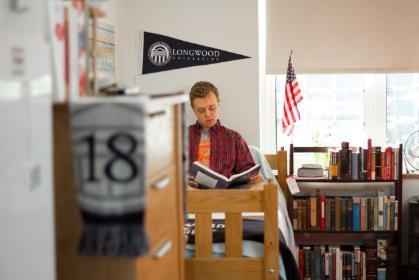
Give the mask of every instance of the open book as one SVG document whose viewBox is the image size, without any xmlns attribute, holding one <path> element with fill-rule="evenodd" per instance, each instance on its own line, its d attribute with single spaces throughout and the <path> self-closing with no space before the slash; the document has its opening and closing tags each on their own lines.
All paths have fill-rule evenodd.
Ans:
<svg viewBox="0 0 419 280">
<path fill-rule="evenodd" d="M 223 189 L 230 188 L 240 185 L 245 184 L 249 182 L 249 177 L 257 175 L 260 169 L 260 164 L 257 164 L 251 168 L 241 173 L 233 175 L 229 178 L 205 166 L 197 161 L 194 161 L 191 167 L 190 172 L 194 179 L 201 187 L 206 188 L 219 188 Z"/>
</svg>

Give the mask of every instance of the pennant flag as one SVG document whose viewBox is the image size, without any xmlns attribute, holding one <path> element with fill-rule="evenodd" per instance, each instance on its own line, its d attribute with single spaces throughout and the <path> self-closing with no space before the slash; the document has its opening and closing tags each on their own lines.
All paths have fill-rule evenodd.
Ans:
<svg viewBox="0 0 419 280">
<path fill-rule="evenodd" d="M 286 80 L 283 112 L 282 125 L 282 132 L 288 136 L 292 133 L 294 127 L 294 123 L 300 119 L 300 115 L 297 104 L 303 99 L 302 93 L 298 84 L 292 63 L 291 58 L 291 54 L 289 58 Z"/>
<path fill-rule="evenodd" d="M 197 44 L 158 34 L 147 32 L 143 32 L 143 44 L 142 53 L 140 53 L 140 58 L 142 61 L 142 74 L 146 74 L 170 70 L 195 66 L 206 65 L 248 58 L 250 57 L 222 50 Z"/>
</svg>

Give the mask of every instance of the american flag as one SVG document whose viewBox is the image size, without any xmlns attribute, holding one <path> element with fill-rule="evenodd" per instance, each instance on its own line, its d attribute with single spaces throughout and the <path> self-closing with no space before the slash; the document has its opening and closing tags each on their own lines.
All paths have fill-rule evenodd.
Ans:
<svg viewBox="0 0 419 280">
<path fill-rule="evenodd" d="M 293 66 L 292 67 L 291 54 L 289 59 L 287 72 L 285 94 L 283 111 L 282 126 L 282 132 L 289 136 L 292 132 L 294 127 L 294 123 L 300 119 L 300 114 L 298 110 L 298 104 L 303 98 L 299 85 L 297 81 Z"/>
</svg>

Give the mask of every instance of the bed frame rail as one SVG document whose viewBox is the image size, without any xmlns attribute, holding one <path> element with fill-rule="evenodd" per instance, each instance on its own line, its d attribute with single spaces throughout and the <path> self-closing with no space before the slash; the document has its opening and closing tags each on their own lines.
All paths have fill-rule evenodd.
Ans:
<svg viewBox="0 0 419 280">
<path fill-rule="evenodd" d="M 196 253 L 194 258 L 186 259 L 186 279 L 215 280 L 230 279 L 278 279 L 279 242 L 278 237 L 278 207 L 277 186 L 271 182 L 247 189 L 227 190 L 200 190 L 196 189 L 188 190 L 187 197 L 187 211 L 195 214 L 195 245 Z M 242 256 L 242 212 L 264 212 L 264 258 L 250 258 Z M 210 215 L 214 212 L 225 212 L 225 232 L 226 256 L 222 258 L 212 258 L 212 219 Z"/>
</svg>

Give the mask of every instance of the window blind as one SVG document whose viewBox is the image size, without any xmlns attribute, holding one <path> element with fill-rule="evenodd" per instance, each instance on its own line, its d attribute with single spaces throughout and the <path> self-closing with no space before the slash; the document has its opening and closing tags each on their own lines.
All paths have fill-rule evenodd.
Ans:
<svg viewBox="0 0 419 280">
<path fill-rule="evenodd" d="M 293 49 L 293 60 L 297 74 L 306 73 L 355 73 L 359 72 L 368 73 L 419 72 L 419 1 L 411 0 L 392 1 L 388 0 L 353 0 L 349 1 L 331 0 L 266 0 L 266 38 L 267 42 L 266 57 L 266 68 L 267 74 L 285 74 L 290 50 Z"/>
</svg>

